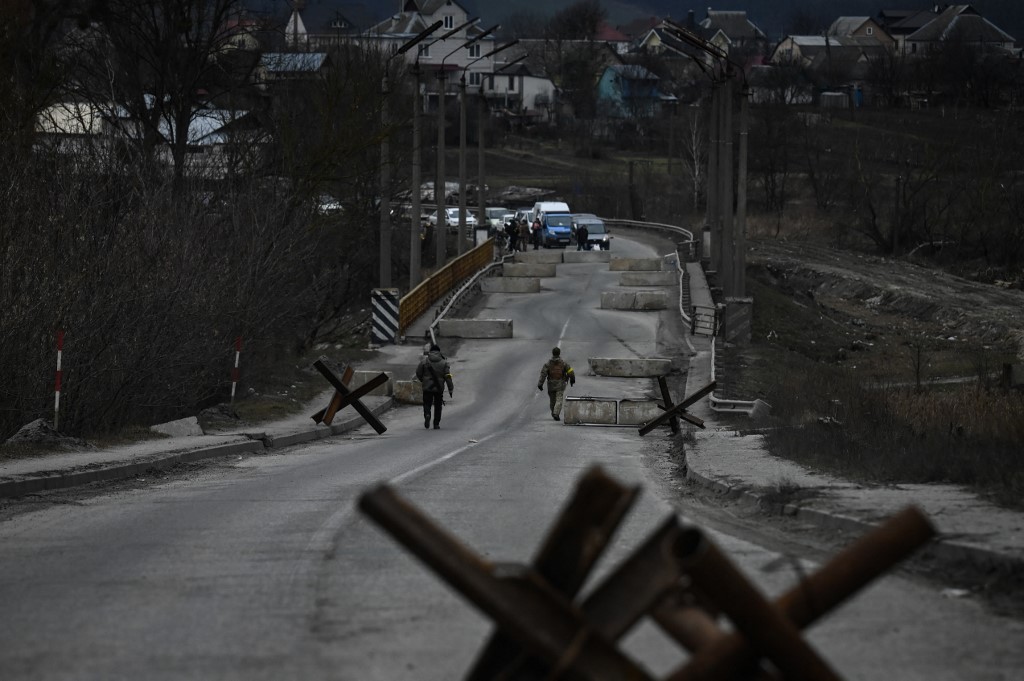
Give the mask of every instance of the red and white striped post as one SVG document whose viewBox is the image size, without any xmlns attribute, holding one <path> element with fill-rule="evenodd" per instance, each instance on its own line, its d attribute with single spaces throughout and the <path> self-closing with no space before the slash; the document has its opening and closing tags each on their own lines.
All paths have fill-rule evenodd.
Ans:
<svg viewBox="0 0 1024 681">
<path fill-rule="evenodd" d="M 62 385 L 62 354 L 64 338 L 64 330 L 58 330 L 57 335 L 57 353 L 55 383 L 55 394 L 54 413 L 53 428 L 57 431 L 59 424 L 59 411 L 60 397 Z"/>
<path fill-rule="evenodd" d="M 239 379 L 239 373 L 240 354 L 242 347 L 242 337 L 240 336 L 236 338 L 235 345 L 235 351 L 236 349 L 234 366 L 232 372 L 232 381 L 230 402 L 232 405 L 235 397 L 237 383 Z"/>
</svg>

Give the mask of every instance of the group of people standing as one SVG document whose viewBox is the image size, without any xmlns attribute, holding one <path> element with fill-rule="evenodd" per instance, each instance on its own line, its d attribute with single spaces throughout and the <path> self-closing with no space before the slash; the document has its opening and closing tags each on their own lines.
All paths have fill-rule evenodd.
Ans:
<svg viewBox="0 0 1024 681">
<path fill-rule="evenodd" d="M 517 220 L 514 218 L 505 225 L 505 231 L 508 238 L 509 252 L 520 252 L 528 250 L 528 245 L 532 242 L 534 250 L 538 250 L 541 244 L 541 238 L 542 226 L 539 219 L 535 219 L 531 226 L 526 219 Z"/>
</svg>

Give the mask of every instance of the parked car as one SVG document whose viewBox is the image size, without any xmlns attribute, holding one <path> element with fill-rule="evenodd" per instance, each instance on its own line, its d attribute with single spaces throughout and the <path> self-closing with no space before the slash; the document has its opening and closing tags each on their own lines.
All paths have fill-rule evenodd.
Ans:
<svg viewBox="0 0 1024 681">
<path fill-rule="evenodd" d="M 540 201 L 535 203 L 531 210 L 531 219 L 540 219 L 543 223 L 545 215 L 549 213 L 566 214 L 571 213 L 568 203 L 557 201 Z"/>
<path fill-rule="evenodd" d="M 532 216 L 532 207 L 523 207 L 515 210 L 514 215 L 514 219 L 518 222 L 526 221 L 528 224 L 532 224 L 533 219 Z"/>
<path fill-rule="evenodd" d="M 574 215 L 572 227 L 572 242 L 578 244 L 578 230 L 580 226 L 585 226 L 588 233 L 587 242 L 584 246 L 584 249 L 589 250 L 596 246 L 603 250 L 610 250 L 610 240 L 612 239 L 603 220 L 591 214 Z"/>
<path fill-rule="evenodd" d="M 316 199 L 316 211 L 323 215 L 342 213 L 344 210 L 342 203 L 334 197 L 328 194 L 321 194 Z"/>
<path fill-rule="evenodd" d="M 545 248 L 557 247 L 564 248 L 569 245 L 571 238 L 572 215 L 568 213 L 560 213 L 546 212 L 541 218 L 542 222 L 541 243 Z"/>
<path fill-rule="evenodd" d="M 489 232 L 493 234 L 494 231 L 503 229 L 505 222 L 504 216 L 509 213 L 509 209 L 504 207 L 485 207 L 486 220 L 488 224 Z"/>
<path fill-rule="evenodd" d="M 457 233 L 459 224 L 459 208 L 445 208 L 445 222 L 447 229 L 450 233 Z M 465 220 L 466 227 L 473 230 L 477 225 L 477 218 L 473 213 L 467 210 Z M 428 218 L 429 224 L 435 226 L 438 224 L 436 209 Z"/>
</svg>

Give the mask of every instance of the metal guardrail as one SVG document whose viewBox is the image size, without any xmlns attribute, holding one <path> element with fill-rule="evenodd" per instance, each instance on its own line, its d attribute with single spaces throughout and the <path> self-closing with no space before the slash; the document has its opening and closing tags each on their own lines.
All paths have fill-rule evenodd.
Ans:
<svg viewBox="0 0 1024 681">
<path fill-rule="evenodd" d="M 407 328 L 433 305 L 450 293 L 461 282 L 487 267 L 493 261 L 494 241 L 492 237 L 483 243 L 452 261 L 423 281 L 415 288 L 401 298 L 399 305 L 399 336 L 404 335 Z"/>
<path fill-rule="evenodd" d="M 612 218 L 601 217 L 599 218 L 607 224 L 616 225 L 627 227 L 646 229 L 652 229 L 660 231 L 666 231 L 686 237 L 684 241 L 696 243 L 693 232 L 685 228 L 675 225 L 670 224 Z"/>
<path fill-rule="evenodd" d="M 680 313 L 682 318 L 689 326 L 693 335 L 699 334 L 711 337 L 711 381 L 716 382 L 716 340 L 719 328 L 718 309 L 695 306 L 691 308 L 692 316 L 687 314 L 682 305 L 682 276 L 685 272 L 680 258 L 676 259 L 677 268 L 681 270 L 680 287 Z M 685 237 L 683 244 L 690 244 L 690 250 L 685 254 L 689 257 L 698 257 L 700 245 L 691 230 L 674 225 L 601 217 L 608 224 L 640 229 L 652 229 L 658 231 L 665 231 Z M 717 413 L 753 413 L 758 401 L 727 399 L 719 397 L 712 392 L 709 397 L 711 409 Z"/>
<path fill-rule="evenodd" d="M 695 238 L 692 231 L 676 225 L 669 224 L 600 217 L 604 222 L 613 226 L 621 226 L 629 228 L 646 229 L 652 229 L 658 231 L 666 231 L 678 236 L 684 237 L 676 254 L 683 256 L 689 261 L 698 257 L 700 244 Z M 683 263 L 683 257 L 676 257 L 675 262 L 679 278 L 679 307 L 680 315 L 687 324 L 692 324 L 691 316 L 687 313 L 683 300 L 683 290 L 686 273 Z"/>
</svg>

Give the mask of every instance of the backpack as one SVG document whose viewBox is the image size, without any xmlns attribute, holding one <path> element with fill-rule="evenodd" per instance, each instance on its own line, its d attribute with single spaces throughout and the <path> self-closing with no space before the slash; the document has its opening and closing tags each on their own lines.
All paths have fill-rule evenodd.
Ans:
<svg viewBox="0 0 1024 681">
<path fill-rule="evenodd" d="M 549 365 L 548 374 L 548 380 L 555 381 L 563 380 L 564 376 L 564 363 L 561 359 L 552 361 Z"/>
</svg>

